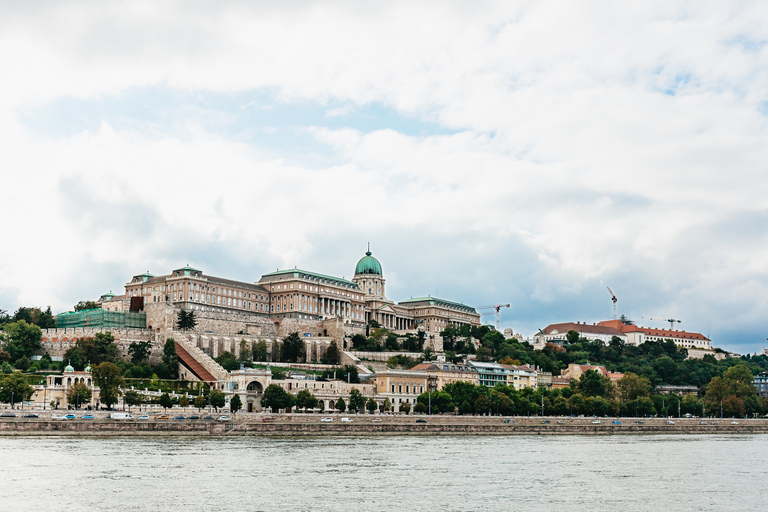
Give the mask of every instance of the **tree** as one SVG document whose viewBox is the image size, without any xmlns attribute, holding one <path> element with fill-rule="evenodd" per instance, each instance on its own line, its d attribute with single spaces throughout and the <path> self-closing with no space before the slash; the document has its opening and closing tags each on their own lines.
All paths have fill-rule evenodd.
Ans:
<svg viewBox="0 0 768 512">
<path fill-rule="evenodd" d="M 4 349 L 11 355 L 11 360 L 16 361 L 24 356 L 31 357 L 36 351 L 40 350 L 42 337 L 41 329 L 37 325 L 29 323 L 23 319 L 15 322 L 5 325 L 4 329 L 8 335 L 9 340 L 5 344 Z"/>
<path fill-rule="evenodd" d="M 185 395 L 183 395 L 179 397 L 179 405 L 183 410 L 187 407 L 189 406 L 189 398 Z"/>
<path fill-rule="evenodd" d="M 180 330 L 187 331 L 193 329 L 197 325 L 197 321 L 193 310 L 188 311 L 182 308 L 179 312 L 177 316 L 177 328 Z"/>
<path fill-rule="evenodd" d="M 132 364 L 139 364 L 145 361 L 149 358 L 151 351 L 151 343 L 148 341 L 135 341 L 130 344 L 128 351 Z"/>
<path fill-rule="evenodd" d="M 176 379 L 178 375 L 179 358 L 176 351 L 174 338 L 168 338 L 164 344 L 162 361 L 169 373 L 169 378 Z"/>
<path fill-rule="evenodd" d="M 164 393 L 160 396 L 159 403 L 165 410 L 166 410 L 173 407 L 173 401 L 169 394 L 168 393 Z"/>
<path fill-rule="evenodd" d="M 56 326 L 55 318 L 51 312 L 51 308 L 49 305 L 45 312 L 41 311 L 41 309 L 36 307 L 20 307 L 15 313 L 12 320 L 16 322 L 23 320 L 28 323 L 36 325 L 42 329 L 55 328 Z"/>
<path fill-rule="evenodd" d="M 608 378 L 604 376 L 596 370 L 588 370 L 581 374 L 578 385 L 579 392 L 585 396 L 595 396 L 610 397 L 612 393 L 612 384 Z"/>
<path fill-rule="evenodd" d="M 337 344 L 334 339 L 329 345 L 325 353 L 324 359 L 326 364 L 331 364 L 335 365 L 340 363 L 341 355 Z"/>
<path fill-rule="evenodd" d="M 260 339 L 254 344 L 252 348 L 253 358 L 254 361 L 264 362 L 268 360 L 268 355 L 267 344 L 265 340 Z"/>
<path fill-rule="evenodd" d="M 367 402 L 366 403 L 366 408 L 371 415 L 375 412 L 378 407 L 377 403 L 372 399 L 374 398 L 369 398 Z"/>
<path fill-rule="evenodd" d="M 217 389 L 212 389 L 209 395 L 209 399 L 211 404 L 215 409 L 217 413 L 219 408 L 223 408 L 225 404 L 225 396 L 222 391 Z"/>
<path fill-rule="evenodd" d="M 226 370 L 231 372 L 232 371 L 239 369 L 241 363 L 236 356 L 232 353 L 228 351 L 224 351 L 214 360 Z"/>
<path fill-rule="evenodd" d="M 99 309 L 100 307 L 98 303 L 94 301 L 79 301 L 74 307 L 74 312 L 93 309 Z"/>
<path fill-rule="evenodd" d="M 230 400 L 230 411 L 233 413 L 237 413 L 242 407 L 242 402 L 239 396 L 239 395 L 234 394 Z"/>
<path fill-rule="evenodd" d="M 392 405 L 390 399 L 386 397 L 382 405 L 382 412 L 391 412 L 392 408 Z"/>
<path fill-rule="evenodd" d="M 298 332 L 293 332 L 283 339 L 282 348 L 282 360 L 286 362 L 291 362 L 295 363 L 304 358 L 305 350 L 305 343 L 298 334 Z"/>
<path fill-rule="evenodd" d="M 418 402 L 414 407 L 414 412 L 420 414 L 424 414 L 427 412 L 428 408 L 423 402 Z"/>
<path fill-rule="evenodd" d="M 488 396 L 484 394 L 480 394 L 477 398 L 475 402 L 475 411 L 480 414 L 484 414 L 488 412 L 490 408 L 490 402 Z"/>
<path fill-rule="evenodd" d="M 400 403 L 399 406 L 399 410 L 405 414 L 409 414 L 411 407 L 409 403 Z"/>
<path fill-rule="evenodd" d="M 627 372 L 616 384 L 618 388 L 620 396 L 623 400 L 635 400 L 640 397 L 649 396 L 651 388 L 651 383 L 646 377 L 642 377 L 632 372 Z"/>
<path fill-rule="evenodd" d="M 345 412 L 346 408 L 346 404 L 342 397 L 340 397 L 337 401 L 335 405 L 335 409 L 342 413 Z"/>
<path fill-rule="evenodd" d="M 352 389 L 350 393 L 349 409 L 351 413 L 352 412 L 362 411 L 365 405 L 365 399 L 362 395 L 358 389 Z"/>
<path fill-rule="evenodd" d="M 23 400 L 28 400 L 35 390 L 29 385 L 25 376 L 18 372 L 13 372 L 0 380 L 0 402 L 11 403 L 17 403 Z"/>
<path fill-rule="evenodd" d="M 70 387 L 67 393 L 67 401 L 69 405 L 73 405 L 77 408 L 84 404 L 90 403 L 92 396 L 92 392 L 90 388 L 83 383 L 77 383 Z"/>
<path fill-rule="evenodd" d="M 364 335 L 358 333 L 353 335 L 351 339 L 352 347 L 356 350 L 364 348 L 367 344 L 368 340 Z"/>
<path fill-rule="evenodd" d="M 265 390 L 261 402 L 263 407 L 271 409 L 275 412 L 280 409 L 289 410 L 295 405 L 295 397 L 289 393 L 279 385 L 275 384 L 270 384 Z"/>
<path fill-rule="evenodd" d="M 580 336 L 578 332 L 574 330 L 569 330 L 566 334 L 566 340 L 568 344 L 575 344 L 579 342 L 579 340 Z"/>
<path fill-rule="evenodd" d="M 129 390 L 124 393 L 124 401 L 129 407 L 129 411 L 131 406 L 140 406 L 143 401 L 143 396 L 135 390 Z"/>
<path fill-rule="evenodd" d="M 471 414 L 472 412 L 472 407 L 470 403 L 466 400 L 464 400 L 461 404 L 459 408 L 459 410 L 460 414 L 464 415 Z"/>
<path fill-rule="evenodd" d="M 120 368 L 111 362 L 103 362 L 92 369 L 93 376 L 100 389 L 99 400 L 109 408 L 117 402 L 122 393 L 119 388 L 126 385 Z"/>
<path fill-rule="evenodd" d="M 328 369 L 323 371 L 321 378 L 326 380 L 330 380 L 334 378 L 352 383 L 360 383 L 359 376 L 357 369 L 354 365 L 347 365 L 340 369 Z"/>
<path fill-rule="evenodd" d="M 309 390 L 305 389 L 299 391 L 296 396 L 296 407 L 304 410 L 309 409 L 313 409 L 318 405 L 318 401 L 312 393 Z"/>
<path fill-rule="evenodd" d="M 199 395 L 195 398 L 194 403 L 194 407 L 198 409 L 199 412 L 202 409 L 206 406 L 206 399 L 203 395 Z"/>
</svg>

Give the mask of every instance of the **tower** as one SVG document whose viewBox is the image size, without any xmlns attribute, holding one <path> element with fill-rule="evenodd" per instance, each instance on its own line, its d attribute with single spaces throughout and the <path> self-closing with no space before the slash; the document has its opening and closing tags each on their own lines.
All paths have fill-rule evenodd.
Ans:
<svg viewBox="0 0 768 512">
<path fill-rule="evenodd" d="M 385 299 L 385 280 L 383 276 L 381 265 L 376 258 L 372 256 L 369 245 L 368 250 L 363 258 L 357 263 L 353 280 L 361 289 L 364 292 L 366 300 L 377 298 L 380 299 Z"/>
</svg>

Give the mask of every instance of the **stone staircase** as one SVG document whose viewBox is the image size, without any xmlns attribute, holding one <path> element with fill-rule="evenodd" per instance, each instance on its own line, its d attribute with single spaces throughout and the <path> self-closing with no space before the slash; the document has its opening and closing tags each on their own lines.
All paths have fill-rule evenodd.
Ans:
<svg viewBox="0 0 768 512">
<path fill-rule="evenodd" d="M 200 379 L 207 382 L 214 381 L 222 381 L 229 377 L 229 372 L 226 370 L 207 354 L 199 348 L 185 339 L 175 340 L 177 354 L 185 366 L 196 375 Z"/>
</svg>

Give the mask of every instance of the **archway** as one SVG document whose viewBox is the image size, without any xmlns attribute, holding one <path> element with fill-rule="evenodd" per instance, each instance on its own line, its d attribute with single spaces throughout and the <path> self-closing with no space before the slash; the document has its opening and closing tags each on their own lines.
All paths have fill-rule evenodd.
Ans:
<svg viewBox="0 0 768 512">
<path fill-rule="evenodd" d="M 257 380 L 253 380 L 255 381 L 250 381 L 247 385 L 246 390 L 249 392 L 263 393 L 264 389 L 262 383 Z"/>
</svg>

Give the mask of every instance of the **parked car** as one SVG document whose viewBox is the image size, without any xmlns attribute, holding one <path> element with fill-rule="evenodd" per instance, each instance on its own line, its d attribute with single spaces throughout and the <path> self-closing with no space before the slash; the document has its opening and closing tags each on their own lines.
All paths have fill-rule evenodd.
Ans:
<svg viewBox="0 0 768 512">
<path fill-rule="evenodd" d="M 175 420 L 183 420 L 187 419 L 182 415 L 180 415 L 173 418 Z"/>
<path fill-rule="evenodd" d="M 72 420 L 76 419 L 76 416 L 73 414 L 68 414 L 64 417 L 68 420 Z"/>
<path fill-rule="evenodd" d="M 51 419 L 57 421 L 61 420 L 65 420 L 67 419 L 66 416 L 58 414 L 55 414 L 51 416 Z"/>
<path fill-rule="evenodd" d="M 31 414 L 24 415 L 24 418 L 38 418 L 38 415 L 33 413 L 29 413 Z"/>
<path fill-rule="evenodd" d="M 188 418 L 190 420 L 199 420 L 199 416 L 195 415 L 193 415 Z"/>
<path fill-rule="evenodd" d="M 138 417 L 138 420 L 149 420 L 150 418 L 150 416 L 148 415 L 142 415 Z"/>
<path fill-rule="evenodd" d="M 565 424 L 565 421 L 561 420 L 559 420 L 558 419 L 557 424 Z"/>
<path fill-rule="evenodd" d="M 324 417 L 326 418 L 322 418 L 320 421 L 325 423 L 329 423 L 333 422 L 333 418 L 331 417 Z"/>
<path fill-rule="evenodd" d="M 215 418 L 211 416 L 206 416 L 201 419 L 205 420 L 214 420 Z"/>
<path fill-rule="evenodd" d="M 733 421 L 732 420 L 731 425 L 739 425 L 739 422 L 735 421 Z"/>
<path fill-rule="evenodd" d="M 638 424 L 642 424 L 646 423 L 642 420 L 639 420 L 635 422 Z"/>
<path fill-rule="evenodd" d="M 342 417 L 341 420 L 341 422 L 346 423 L 352 423 L 353 421 L 353 419 L 348 417 Z"/>
<path fill-rule="evenodd" d="M 0 414 L 0 417 L 7 418 L 16 417 L 16 415 L 12 413 L 2 413 L 4 414 Z"/>
<path fill-rule="evenodd" d="M 81 419 L 94 419 L 94 416 L 91 414 L 86 414 L 81 416 Z"/>
<path fill-rule="evenodd" d="M 516 421 L 512 419 L 507 419 L 502 422 L 504 423 L 516 423 Z"/>
<path fill-rule="evenodd" d="M 700 424 L 705 425 L 708 423 L 705 421 L 700 421 Z"/>
<path fill-rule="evenodd" d="M 156 418 L 158 420 L 166 420 L 170 419 L 168 415 L 161 415 Z"/>
<path fill-rule="evenodd" d="M 613 423 L 611 424 L 616 425 L 620 425 L 622 424 L 621 421 L 615 420 L 611 422 Z"/>
<path fill-rule="evenodd" d="M 370 421 L 373 421 L 371 422 L 379 423 L 383 421 L 381 418 L 376 418 Z"/>
<path fill-rule="evenodd" d="M 422 418 L 420 418 L 416 420 L 416 423 L 427 423 L 427 420 Z"/>
<path fill-rule="evenodd" d="M 599 420 L 594 420 L 590 423 L 595 424 L 601 424 L 601 421 Z"/>
<path fill-rule="evenodd" d="M 217 422 L 218 421 L 226 422 L 231 420 L 230 419 L 228 416 L 222 415 L 217 418 Z"/>
<path fill-rule="evenodd" d="M 541 422 L 543 424 L 547 424 L 551 423 L 550 420 L 546 419 Z"/>
<path fill-rule="evenodd" d="M 266 422 L 273 422 L 277 419 L 274 417 L 265 417 L 261 419 L 263 420 L 261 421 Z"/>
<path fill-rule="evenodd" d="M 675 422 L 673 421 L 669 420 L 665 423 L 668 425 L 675 425 Z"/>
</svg>

